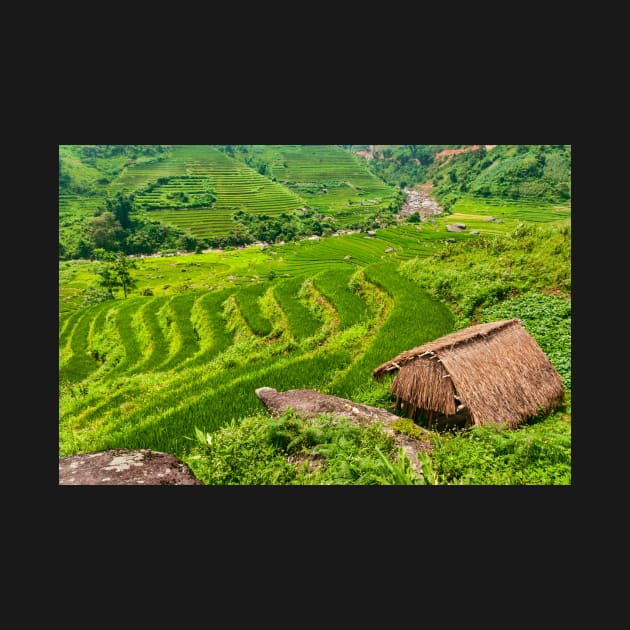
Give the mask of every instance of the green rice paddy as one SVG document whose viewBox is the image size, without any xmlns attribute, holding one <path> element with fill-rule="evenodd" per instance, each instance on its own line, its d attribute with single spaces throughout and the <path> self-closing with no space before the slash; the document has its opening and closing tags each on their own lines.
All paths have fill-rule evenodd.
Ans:
<svg viewBox="0 0 630 630">
<path fill-rule="evenodd" d="M 113 448 L 148 448 L 186 457 L 196 427 L 210 433 L 232 421 L 262 410 L 254 389 L 265 386 L 283 389 L 307 388 L 348 398 L 377 389 L 370 376 L 373 368 L 400 352 L 452 331 L 455 319 L 449 309 L 399 272 L 399 264 L 416 258 L 429 261 L 450 246 L 446 239 L 464 240 L 478 237 L 470 232 L 499 236 L 511 232 L 520 221 L 561 225 L 570 223 L 570 206 L 499 202 L 471 197 L 456 202 L 451 215 L 366 233 L 351 233 L 287 244 L 172 256 L 138 256 L 133 274 L 138 287 L 131 296 L 80 308 L 86 289 L 96 281 L 96 262 L 78 261 L 59 262 L 59 456 Z M 357 158 L 335 147 L 266 147 L 266 153 L 275 182 L 212 147 L 174 147 L 170 160 L 126 166 L 114 181 L 118 189 L 129 192 L 166 177 L 164 184 L 138 196 L 144 211 L 200 234 L 229 229 L 232 214 L 240 209 L 272 215 L 309 205 L 342 220 L 347 207 L 387 206 L 392 190 L 364 170 Z M 175 207 L 179 191 L 191 198 L 211 192 L 215 200 L 206 208 Z M 467 225 L 461 233 L 448 232 L 446 226 L 458 221 Z M 71 197 L 60 199 L 60 206 L 81 202 Z"/>
</svg>

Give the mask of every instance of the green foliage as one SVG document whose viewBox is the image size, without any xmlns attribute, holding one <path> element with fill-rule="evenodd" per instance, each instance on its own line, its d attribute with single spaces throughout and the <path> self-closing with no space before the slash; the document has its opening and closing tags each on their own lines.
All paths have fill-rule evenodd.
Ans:
<svg viewBox="0 0 630 630">
<path fill-rule="evenodd" d="M 392 146 L 375 151 L 372 159 L 367 162 L 371 171 L 380 178 L 392 185 L 401 187 L 410 186 L 425 181 L 429 166 L 434 163 L 436 153 L 444 149 L 460 145 L 392 145 Z"/>
<path fill-rule="evenodd" d="M 393 440 L 378 422 L 363 428 L 354 425 L 347 419 L 323 415 L 307 420 L 301 418 L 290 409 L 275 419 L 261 414 L 238 421 L 232 421 L 213 433 L 204 432 L 195 427 L 196 446 L 186 459 L 193 472 L 208 485 L 254 484 L 261 485 L 413 485 L 425 483 L 431 478 L 431 465 L 428 461 L 424 479 L 414 472 L 410 458 L 403 449 L 395 452 Z"/>
<path fill-rule="evenodd" d="M 411 279 L 437 299 L 447 303 L 457 316 L 456 329 L 462 328 L 471 324 L 481 311 L 516 295 L 553 288 L 560 295 L 569 295 L 571 274 L 570 256 L 571 228 L 530 226 L 517 227 L 509 236 L 480 236 L 476 238 L 443 250 L 433 258 L 413 259 L 401 265 L 401 274 Z"/>
<path fill-rule="evenodd" d="M 399 448 L 397 460 L 395 463 L 390 461 L 381 451 L 378 447 L 374 447 L 386 470 L 386 474 L 376 475 L 376 480 L 383 485 L 415 485 L 419 484 L 419 480 L 413 468 L 411 461 L 404 448 Z"/>
<path fill-rule="evenodd" d="M 94 272 L 100 276 L 99 286 L 103 288 L 113 297 L 113 290 L 119 287 L 122 289 L 126 299 L 128 292 L 137 286 L 137 280 L 131 276 L 131 269 L 135 269 L 137 265 L 135 261 L 121 254 L 112 255 L 106 252 L 102 263 Z"/>
<path fill-rule="evenodd" d="M 571 388 L 571 300 L 546 294 L 530 293 L 522 296 L 504 301 L 483 311 L 481 322 L 487 322 L 503 319 L 520 318 L 525 328 L 538 343 L 562 378 L 563 383 L 566 388 Z"/>
<path fill-rule="evenodd" d="M 91 196 L 97 196 L 103 194 L 103 189 L 119 175 L 127 167 L 133 164 L 147 164 L 164 160 L 170 155 L 170 148 L 166 145 L 59 145 L 59 188 L 60 194 L 75 194 Z"/>
<path fill-rule="evenodd" d="M 440 436 L 450 460 L 441 470 L 432 456 L 420 454 L 423 478 L 404 477 L 410 470 L 404 455 L 359 427 L 338 427 L 331 422 L 262 424 L 259 438 L 243 436 L 247 449 L 226 434 L 224 447 L 231 463 L 217 471 L 213 483 L 273 483 L 569 483 L 565 463 L 570 460 L 570 341 L 571 246 L 570 205 L 496 198 L 455 189 L 462 184 L 472 186 L 472 174 L 496 153 L 504 160 L 532 156 L 514 171 L 525 186 L 532 172 L 561 183 L 566 175 L 562 159 L 551 158 L 560 147 L 495 148 L 482 159 L 467 157 L 469 173 L 451 157 L 456 182 L 431 163 L 437 186 L 450 186 L 453 216 L 377 229 L 373 234 L 358 233 L 304 241 L 298 234 L 328 234 L 340 227 L 390 217 L 398 198 L 366 176 L 363 158 L 348 157 L 342 148 L 232 147 L 232 155 L 202 146 L 170 148 L 167 155 L 138 156 L 133 163 L 123 154 L 87 155 L 88 165 L 76 147 L 60 147 L 60 185 L 83 183 L 85 192 L 60 192 L 60 257 L 95 256 L 99 261 L 73 260 L 59 263 L 59 455 L 111 448 L 151 448 L 187 458 L 195 445 L 202 470 L 207 464 L 207 435 L 220 441 L 231 417 L 234 430 L 261 411 L 255 388 L 314 389 L 391 410 L 394 403 L 387 379 L 377 383 L 370 375 L 375 366 L 403 350 L 474 322 L 520 317 L 560 373 L 567 389 L 565 409 L 530 423 L 531 439 L 500 451 L 489 437 L 473 442 L 466 433 Z M 179 249 L 201 249 L 226 240 L 234 226 L 245 241 L 255 237 L 236 215 L 252 224 L 279 228 L 270 238 L 297 236 L 290 244 L 174 257 Z M 142 297 L 110 301 L 118 286 L 113 265 L 117 253 L 149 253 L 158 249 L 173 256 L 135 258 L 131 277 Z M 116 189 L 128 197 L 155 181 L 160 185 L 133 200 L 126 229 L 106 202 Z M 211 178 L 217 195 L 211 213 L 177 206 L 203 190 Z M 99 248 L 87 226 L 94 218 L 112 238 L 101 238 Z M 240 160 L 243 154 L 267 165 L 267 178 Z M 469 225 L 461 234 L 447 234 L 443 224 L 458 220 Z M 146 211 L 154 192 L 173 207 Z M 200 237 L 200 222 L 214 220 L 210 237 Z M 206 444 L 185 439 L 198 429 Z M 401 419 L 401 427 L 413 436 L 419 430 Z M 554 448 L 565 457 L 560 463 L 549 456 Z M 261 460 L 248 468 L 258 448 Z M 112 264 L 105 276 L 95 272 Z M 563 430 L 549 430 L 559 421 Z"/>
<path fill-rule="evenodd" d="M 303 200 L 301 207 L 316 211 L 318 224 L 309 225 L 309 221 L 303 221 L 303 233 L 310 229 L 313 234 L 321 234 L 328 230 L 347 229 L 370 213 L 377 215 L 382 211 L 391 214 L 400 204 L 399 192 L 371 173 L 363 160 L 338 146 L 329 145 L 242 145 L 237 148 L 232 144 L 231 154 L 248 165 L 265 164 L 264 171 L 267 175 Z M 321 217 L 328 217 L 326 225 Z"/>
<path fill-rule="evenodd" d="M 312 235 L 321 235 L 325 228 L 333 228 L 334 226 L 330 219 L 321 214 L 313 215 L 312 211 L 301 211 L 289 213 L 282 213 L 276 216 L 261 214 L 247 213 L 243 211 L 237 211 L 232 218 L 236 224 L 224 240 L 225 244 L 241 245 L 257 241 L 267 243 L 289 242 Z"/>
<path fill-rule="evenodd" d="M 546 422 L 522 426 L 512 431 L 492 426 L 475 427 L 462 434 L 441 436 L 435 441 L 433 459 L 442 483 L 460 485 L 569 485 L 571 481 L 571 442 L 570 425 L 560 411 L 548 416 Z"/>
<path fill-rule="evenodd" d="M 87 226 L 93 247 L 97 249 L 115 250 L 119 248 L 119 244 L 122 239 L 123 229 L 120 223 L 116 218 L 113 212 L 108 211 L 99 214 L 90 219 Z"/>
<path fill-rule="evenodd" d="M 131 224 L 130 215 L 133 210 L 134 199 L 134 195 L 125 195 L 118 191 L 114 196 L 105 200 L 105 203 L 107 211 L 112 213 L 117 221 L 123 229 L 129 228 Z"/>
<path fill-rule="evenodd" d="M 405 195 L 399 187 L 427 181 L 435 182 L 434 193 L 448 214 L 465 194 L 481 199 L 535 199 L 555 202 L 570 199 L 570 145 L 498 146 L 488 152 L 483 148 L 436 160 L 439 150 L 464 145 L 393 145 L 375 151 L 376 159 L 368 161 L 337 145 L 195 145 L 181 146 L 153 145 L 63 145 L 59 147 L 59 173 L 60 257 L 66 260 L 89 257 L 94 246 L 127 253 L 152 253 L 171 247 L 192 251 L 210 247 L 242 246 L 259 240 L 268 243 L 287 242 L 313 235 L 321 236 L 343 229 L 375 230 L 394 224 Z M 113 213 L 117 227 L 100 220 L 86 231 L 86 221 L 103 211 Z M 144 229 L 151 220 L 161 224 L 161 232 Z"/>
<path fill-rule="evenodd" d="M 423 439 L 425 436 L 425 431 L 420 427 L 412 420 L 408 418 L 401 418 L 392 423 L 392 428 L 397 430 L 411 437 L 418 439 Z"/>
<path fill-rule="evenodd" d="M 301 300 L 299 296 L 300 290 L 304 284 L 304 279 L 299 277 L 279 281 L 274 286 L 274 295 L 287 318 L 291 334 L 298 340 L 306 339 L 313 336 L 322 328 L 323 322 L 321 318 L 315 316 L 314 312 L 305 305 L 305 300 Z M 269 271 L 269 280 L 273 279 L 272 274 L 276 277 L 275 271 Z"/>
<path fill-rule="evenodd" d="M 463 152 L 445 161 L 436 162 L 427 172 L 427 176 L 433 179 L 435 185 L 434 194 L 441 202 L 449 198 L 457 200 L 465 193 L 483 198 L 492 197 L 507 199 L 535 199 L 558 203 L 571 198 L 571 145 L 498 145 L 489 151 L 482 147 L 477 150 Z"/>
<path fill-rule="evenodd" d="M 267 318 L 263 316 L 261 308 L 260 301 L 263 295 L 268 288 L 267 284 L 262 283 L 246 286 L 239 290 L 236 295 L 236 299 L 242 315 L 253 333 L 259 336 L 264 337 L 272 333 L 272 329 L 271 322 Z"/>
<path fill-rule="evenodd" d="M 114 299 L 114 297 L 111 288 L 104 288 L 100 286 L 90 286 L 85 292 L 81 301 L 81 306 L 86 307 L 101 303 L 102 302 Z"/>
<path fill-rule="evenodd" d="M 384 294 L 372 297 L 382 304 L 388 295 L 393 300 L 394 308 L 385 321 L 379 327 L 370 344 L 365 344 L 364 351 L 354 362 L 352 368 L 348 372 L 331 384 L 330 393 L 335 395 L 352 399 L 364 383 L 370 380 L 370 374 L 374 368 L 404 350 L 415 347 L 425 342 L 451 332 L 452 320 L 451 314 L 445 306 L 431 299 L 427 293 L 407 278 L 403 276 L 388 261 L 371 265 L 364 269 L 365 280 L 383 290 Z"/>
</svg>

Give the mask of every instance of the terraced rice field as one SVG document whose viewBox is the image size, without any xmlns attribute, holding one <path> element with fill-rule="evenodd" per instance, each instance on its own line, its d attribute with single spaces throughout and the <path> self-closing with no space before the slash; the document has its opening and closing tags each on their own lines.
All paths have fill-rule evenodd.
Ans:
<svg viewBox="0 0 630 630">
<path fill-rule="evenodd" d="M 187 230 L 194 236 L 201 238 L 228 234 L 233 225 L 232 217 L 239 209 L 249 213 L 274 216 L 303 207 L 306 203 L 302 198 L 281 185 L 260 174 L 245 164 L 228 156 L 209 145 L 173 146 L 172 155 L 167 161 L 129 167 L 112 183 L 127 194 L 146 187 L 160 178 L 169 178 L 168 181 L 149 190 L 136 192 L 136 204 L 140 209 L 151 213 L 151 217 Z M 204 206 L 203 198 L 209 193 L 216 199 Z M 182 194 L 188 198 L 186 202 L 181 201 Z"/>
<path fill-rule="evenodd" d="M 104 195 L 101 197 L 96 196 L 92 197 L 90 196 L 67 193 L 59 193 L 58 197 L 59 217 L 61 219 L 73 216 L 92 216 L 97 208 L 104 206 Z"/>
<path fill-rule="evenodd" d="M 499 234 L 511 230 L 519 222 L 547 223 L 559 221 L 569 220 L 571 215 L 571 204 L 552 204 L 520 199 L 512 201 L 500 200 L 491 198 L 467 197 L 459 200 L 455 203 L 452 209 L 453 214 L 447 218 L 450 223 L 457 222 L 462 222 L 466 224 L 468 230 L 480 230 L 481 232 Z"/>
<path fill-rule="evenodd" d="M 520 221 L 570 221 L 570 207 L 499 203 L 472 198 L 458 201 L 452 214 L 418 224 L 405 224 L 368 234 L 354 233 L 288 244 L 184 256 L 138 258 L 135 273 L 138 294 L 79 309 L 84 290 L 95 281 L 94 263 L 79 260 L 59 264 L 59 456 L 115 448 L 148 448 L 174 454 L 185 460 L 196 428 L 210 433 L 234 420 L 263 410 L 254 390 L 265 385 L 279 389 L 307 388 L 349 398 L 377 387 L 369 375 L 375 367 L 400 352 L 452 331 L 454 318 L 447 308 L 397 272 L 398 263 L 412 258 L 431 256 L 448 246 L 445 239 L 475 238 L 471 230 L 497 235 L 512 229 Z M 204 229 L 227 229 L 236 209 L 273 215 L 303 206 L 306 198 L 339 218 L 349 201 L 373 199 L 385 205 L 389 188 L 378 187 L 369 177 L 361 181 L 344 155 L 333 169 L 324 159 L 335 147 L 282 148 L 272 165 L 275 176 L 294 182 L 294 193 L 212 147 L 175 147 L 172 160 L 126 168 L 117 182 L 121 189 L 131 191 L 163 176 L 172 178 L 153 195 L 142 196 L 147 213 L 170 218 L 201 235 Z M 191 196 L 211 190 L 217 198 L 210 208 L 167 208 L 178 190 Z M 468 225 L 463 233 L 447 233 L 445 225 L 459 221 Z M 326 183 L 333 194 L 308 192 L 308 185 Z M 154 295 L 139 295 L 148 288 Z"/>
<path fill-rule="evenodd" d="M 370 370 L 395 352 L 451 330 L 452 319 L 447 309 L 416 289 L 409 295 L 409 283 L 386 261 L 359 270 L 347 264 L 302 275 L 214 291 L 197 290 L 169 296 L 137 297 L 107 302 L 71 313 L 60 319 L 60 455 L 112 448 L 151 448 L 185 457 L 195 426 L 210 433 L 231 420 L 262 410 L 254 390 L 264 385 L 281 389 L 310 388 L 343 396 L 370 382 Z M 418 300 L 412 318 L 407 301 Z M 395 326 L 396 334 L 387 331 Z"/>
<path fill-rule="evenodd" d="M 188 175 L 189 172 L 185 157 L 174 153 L 169 159 L 148 163 L 143 163 L 127 166 L 116 179 L 113 180 L 110 185 L 114 192 L 120 192 L 124 194 L 129 194 L 134 193 L 137 189 L 145 187 L 152 182 L 163 177 L 171 177 Z"/>
<path fill-rule="evenodd" d="M 373 175 L 366 167 L 363 161 L 351 152 L 334 145 L 251 145 L 249 149 L 251 154 L 265 160 L 271 167 L 271 176 L 304 199 L 308 206 L 326 215 L 333 216 L 340 229 L 344 227 L 359 215 L 387 207 L 395 199 L 396 190 L 386 184 Z"/>
<path fill-rule="evenodd" d="M 520 221 L 556 222 L 561 223 L 570 221 L 570 207 L 534 204 L 496 204 L 474 198 L 461 200 L 455 205 L 453 214 L 435 217 L 420 224 L 405 224 L 378 230 L 373 234 L 359 233 L 341 234 L 317 240 L 305 240 L 294 243 L 264 247 L 255 246 L 237 250 L 217 253 L 160 258 L 149 257 L 138 259 L 139 268 L 136 274 L 138 289 L 151 288 L 155 295 L 170 294 L 177 290 L 196 289 L 213 290 L 245 284 L 263 279 L 271 272 L 282 277 L 302 276 L 342 265 L 357 268 L 387 259 L 394 263 L 416 257 L 431 256 L 445 246 L 446 239 L 462 240 L 477 237 L 470 232 L 477 231 L 481 234 L 498 235 L 511 232 Z M 80 305 L 82 292 L 93 277 L 89 270 L 94 266 L 85 260 L 60 264 L 59 313 L 67 313 Z M 467 228 L 458 234 L 447 231 L 446 226 L 457 222 L 464 223 Z M 197 212 L 189 210 L 177 212 Z"/>
</svg>

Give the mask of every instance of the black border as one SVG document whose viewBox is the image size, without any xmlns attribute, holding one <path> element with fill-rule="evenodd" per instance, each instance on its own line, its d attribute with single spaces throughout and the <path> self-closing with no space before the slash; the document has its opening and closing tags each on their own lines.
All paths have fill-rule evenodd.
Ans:
<svg viewBox="0 0 630 630">
<path fill-rule="evenodd" d="M 54 444 L 58 443 L 57 427 L 50 421 L 51 435 L 44 448 L 45 468 L 38 475 L 52 499 L 59 532 L 72 545 L 75 536 L 83 541 L 115 538 L 124 547 L 149 532 L 159 535 L 166 545 L 194 558 L 204 543 L 211 549 L 224 545 L 250 549 L 253 544 L 294 549 L 302 542 L 309 556 L 325 542 L 356 557 L 359 552 L 379 556 L 401 548 L 421 575 L 423 553 L 414 554 L 416 545 L 433 554 L 448 553 L 448 546 L 496 545 L 516 538 L 541 541 L 547 537 L 562 541 L 568 534 L 577 496 L 577 485 L 583 481 L 575 470 L 571 487 L 324 487 L 227 487 L 59 487 Z M 141 143 L 183 144 L 266 143 L 314 144 L 375 142 L 384 144 L 423 143 L 571 144 L 573 128 L 559 99 L 540 101 L 531 94 L 517 102 L 494 95 L 482 84 L 477 93 L 460 94 L 455 87 L 426 86 L 426 98 L 415 98 L 402 84 L 392 91 L 365 86 L 365 90 L 321 94 L 327 81 L 314 77 L 310 87 L 320 88 L 318 99 L 299 89 L 283 98 L 268 99 L 268 92 L 253 94 L 243 91 L 229 98 L 173 99 L 154 108 L 148 103 L 121 102 L 112 116 L 105 101 L 98 112 L 83 107 L 84 118 L 76 118 L 69 112 L 55 124 L 55 140 L 46 145 L 45 180 L 49 184 L 39 189 L 47 216 L 56 217 L 57 182 L 55 176 L 58 144 Z M 49 342 L 53 385 L 42 417 L 52 419 L 58 409 L 56 378 L 58 330 L 41 325 Z M 46 260 L 55 255 L 53 236 L 58 225 L 55 219 L 40 233 L 43 242 L 38 255 Z M 575 425 L 581 416 L 576 406 L 582 404 L 578 378 L 572 378 Z M 51 305 L 58 301 L 55 264 L 44 263 L 51 271 Z M 580 457 L 578 447 L 574 448 L 574 462 Z"/>
</svg>

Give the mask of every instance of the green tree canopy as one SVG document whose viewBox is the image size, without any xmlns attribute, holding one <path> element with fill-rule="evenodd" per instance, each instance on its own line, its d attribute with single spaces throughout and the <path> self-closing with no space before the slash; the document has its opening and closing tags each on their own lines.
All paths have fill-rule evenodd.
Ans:
<svg viewBox="0 0 630 630">
<path fill-rule="evenodd" d="M 88 222 L 88 229 L 95 248 L 100 248 L 112 250 L 118 248 L 118 243 L 123 231 L 120 223 L 112 212 L 107 211 L 91 218 Z"/>
<path fill-rule="evenodd" d="M 113 197 L 109 197 L 105 201 L 107 211 L 111 211 L 124 230 L 131 226 L 130 214 L 134 207 L 134 195 L 125 195 L 118 191 Z"/>
<path fill-rule="evenodd" d="M 102 262 L 96 272 L 101 277 L 98 284 L 109 292 L 113 298 L 113 290 L 119 287 L 123 289 L 125 299 L 129 291 L 137 287 L 137 282 L 131 275 L 131 270 L 137 266 L 135 261 L 120 253 L 112 254 L 101 249 L 94 252 Z"/>
</svg>

